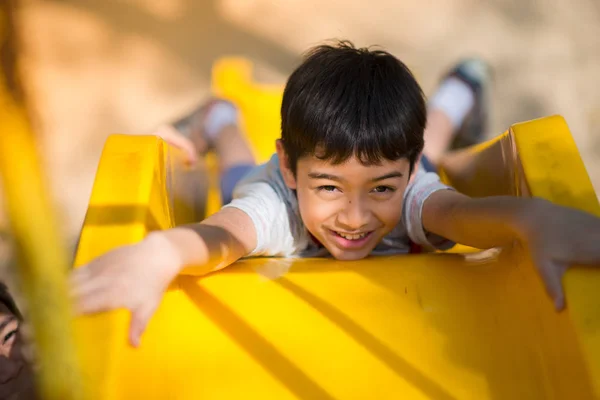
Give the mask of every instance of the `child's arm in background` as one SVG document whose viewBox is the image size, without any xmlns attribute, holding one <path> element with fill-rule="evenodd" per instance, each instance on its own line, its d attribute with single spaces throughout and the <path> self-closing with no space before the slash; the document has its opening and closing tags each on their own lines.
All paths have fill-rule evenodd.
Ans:
<svg viewBox="0 0 600 400">
<path fill-rule="evenodd" d="M 578 210 L 559 206 L 538 198 L 493 197 L 474 199 L 453 191 L 437 191 L 424 203 L 422 215 L 423 226 L 426 230 L 456 242 L 482 249 L 507 245 L 518 239 L 528 249 L 550 295 L 554 300 L 557 310 L 564 308 L 564 297 L 561 279 L 567 268 L 573 264 L 600 265 L 600 218 Z"/>
<path fill-rule="evenodd" d="M 237 208 L 224 208 L 200 223 L 151 233 L 140 243 L 116 249 L 73 271 L 71 278 L 71 283 L 74 300 L 80 313 L 91 313 L 126 307 L 132 312 L 130 331 L 130 343 L 138 346 L 140 337 L 161 300 L 163 294 L 169 284 L 178 274 L 203 275 L 231 264 L 252 251 L 256 245 L 256 232 L 251 219 L 247 214 Z"/>
</svg>

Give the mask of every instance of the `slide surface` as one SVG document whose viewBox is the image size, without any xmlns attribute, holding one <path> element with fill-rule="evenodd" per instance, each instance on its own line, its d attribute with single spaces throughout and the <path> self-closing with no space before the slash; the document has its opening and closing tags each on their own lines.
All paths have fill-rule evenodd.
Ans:
<svg viewBox="0 0 600 400">
<path fill-rule="evenodd" d="M 141 347 L 135 350 L 127 344 L 128 313 L 122 310 L 76 319 L 75 326 L 87 387 L 93 399 L 297 399 L 600 399 L 600 272 L 574 267 L 565 278 L 569 310 L 557 315 L 524 251 L 516 247 L 500 251 L 477 252 L 461 247 L 449 253 L 377 257 L 354 262 L 339 262 L 329 259 L 256 259 L 242 261 L 223 271 L 203 278 L 178 277 L 172 284 L 144 336 Z M 197 180 L 207 182 L 206 173 L 185 170 L 181 155 L 156 137 L 114 135 L 108 139 L 101 159 L 80 242 L 76 262 L 79 266 L 115 247 L 140 241 L 148 232 L 203 218 L 196 202 L 203 200 L 209 213 L 218 208 L 217 193 L 211 189 L 207 200 L 189 187 Z M 515 125 L 495 140 L 459 154 L 454 162 L 470 166 L 457 171 L 450 165 L 441 175 L 462 191 L 474 196 L 503 194 L 539 196 L 600 215 L 597 199 L 564 119 L 556 116 Z M 261 162 L 270 156 L 278 130 L 277 108 L 281 99 L 281 88 L 260 86 L 250 80 L 251 67 L 245 60 L 231 59 L 216 64 L 214 74 L 214 91 L 235 101 L 241 107 L 247 132 Z"/>
</svg>

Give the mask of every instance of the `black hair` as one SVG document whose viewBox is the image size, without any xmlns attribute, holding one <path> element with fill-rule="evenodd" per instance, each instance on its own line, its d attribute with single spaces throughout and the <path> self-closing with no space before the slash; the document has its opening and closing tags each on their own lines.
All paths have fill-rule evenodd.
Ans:
<svg viewBox="0 0 600 400">
<path fill-rule="evenodd" d="M 290 167 L 295 175 L 298 160 L 302 157 L 311 154 L 335 164 L 341 164 L 354 154 L 365 165 L 379 165 L 382 159 L 393 160 L 408 158 L 412 169 L 425 144 L 423 136 L 426 123 L 426 106 L 422 90 L 406 65 L 386 51 L 366 48 L 355 48 L 350 41 L 341 41 L 331 45 L 320 45 L 308 51 L 302 64 L 292 73 L 285 87 L 281 110 L 283 147 L 289 157 Z"/>
<path fill-rule="evenodd" d="M 0 303 L 4 304 L 7 308 L 17 319 L 22 320 L 22 315 L 19 310 L 13 298 L 9 292 L 7 286 L 2 282 L 0 282 Z"/>
</svg>

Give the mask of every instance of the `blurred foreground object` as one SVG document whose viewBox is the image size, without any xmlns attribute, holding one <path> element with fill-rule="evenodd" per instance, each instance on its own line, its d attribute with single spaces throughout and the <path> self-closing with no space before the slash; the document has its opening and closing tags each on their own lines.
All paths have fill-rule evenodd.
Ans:
<svg viewBox="0 0 600 400">
<path fill-rule="evenodd" d="M 44 399 L 69 400 L 82 398 L 82 387 L 76 360 L 66 282 L 66 274 L 69 268 L 66 247 L 59 237 L 54 212 L 40 165 L 34 135 L 30 126 L 18 69 L 18 50 L 17 30 L 14 23 L 17 10 L 16 1 L 0 1 L 0 171 L 2 175 L 3 191 L 14 240 L 20 279 L 29 310 L 28 317 L 33 327 L 40 370 L 39 379 L 39 390 Z"/>
</svg>

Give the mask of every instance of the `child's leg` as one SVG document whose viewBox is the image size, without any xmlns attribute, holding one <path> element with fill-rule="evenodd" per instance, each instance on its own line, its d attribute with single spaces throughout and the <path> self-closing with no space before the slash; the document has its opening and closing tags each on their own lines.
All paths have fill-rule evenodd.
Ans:
<svg viewBox="0 0 600 400">
<path fill-rule="evenodd" d="M 238 124 L 223 127 L 212 144 L 218 157 L 220 171 L 224 172 L 232 168 L 239 166 L 255 166 L 255 161 L 254 156 L 246 139 Z"/>
<path fill-rule="evenodd" d="M 424 161 L 425 165 L 427 162 L 438 166 L 443 156 L 450 148 L 454 138 L 455 133 L 455 129 L 446 113 L 438 108 L 429 107 L 427 115 L 427 125 L 424 136 L 425 142 L 423 153 L 426 158 Z"/>
<path fill-rule="evenodd" d="M 470 59 L 460 63 L 448 73 L 428 103 L 428 123 L 425 132 L 425 143 L 423 163 L 427 169 L 435 168 L 441 161 L 445 153 L 449 151 L 452 145 L 458 137 L 465 144 L 472 144 L 479 142 L 484 133 L 487 121 L 487 106 L 486 101 L 489 82 L 489 67 L 482 60 Z"/>
<path fill-rule="evenodd" d="M 232 201 L 233 190 L 236 185 L 255 165 L 255 160 L 251 150 L 242 132 L 237 124 L 227 126 L 222 129 L 214 143 L 214 147 L 218 157 L 221 176 L 220 186 L 222 203 L 227 204 Z"/>
</svg>

